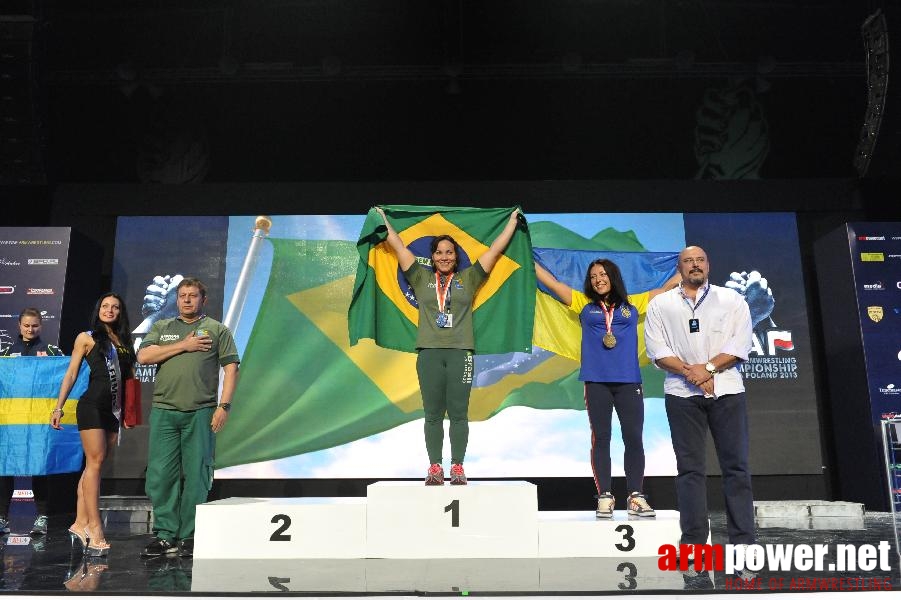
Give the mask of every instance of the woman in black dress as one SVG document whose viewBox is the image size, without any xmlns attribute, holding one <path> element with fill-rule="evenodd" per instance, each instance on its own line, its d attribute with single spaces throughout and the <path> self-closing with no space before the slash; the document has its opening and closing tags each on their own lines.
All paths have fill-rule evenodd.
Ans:
<svg viewBox="0 0 901 600">
<path fill-rule="evenodd" d="M 90 377 L 87 389 L 77 403 L 76 418 L 85 456 L 85 467 L 77 488 L 77 512 L 75 521 L 69 529 L 73 544 L 79 540 L 87 555 L 100 556 L 106 555 L 110 548 L 103 533 L 99 510 L 99 496 L 101 467 L 110 447 L 116 444 L 119 432 L 125 379 L 133 378 L 135 358 L 126 308 L 120 296 L 108 292 L 97 301 L 92 318 L 92 330 L 80 333 L 76 338 L 69 366 L 63 379 L 56 407 L 51 413 L 50 425 L 59 430 L 65 403 L 77 378 L 82 360 L 86 360 L 90 368 Z"/>
</svg>

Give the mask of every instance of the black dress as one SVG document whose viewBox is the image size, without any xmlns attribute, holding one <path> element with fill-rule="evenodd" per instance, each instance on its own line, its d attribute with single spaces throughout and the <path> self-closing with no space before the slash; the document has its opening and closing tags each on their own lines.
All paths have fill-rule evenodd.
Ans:
<svg viewBox="0 0 901 600">
<path fill-rule="evenodd" d="M 95 344 L 85 357 L 90 370 L 88 387 L 77 403 L 76 416 L 79 431 L 91 429 L 103 429 L 108 432 L 117 433 L 120 426 L 119 421 L 113 413 L 112 407 L 113 399 L 111 387 L 112 376 L 109 371 L 106 359 L 99 343 Z M 132 355 L 126 347 L 120 346 L 116 348 L 120 374 L 119 386 L 122 390 L 126 376 L 130 378 L 133 362 Z"/>
</svg>

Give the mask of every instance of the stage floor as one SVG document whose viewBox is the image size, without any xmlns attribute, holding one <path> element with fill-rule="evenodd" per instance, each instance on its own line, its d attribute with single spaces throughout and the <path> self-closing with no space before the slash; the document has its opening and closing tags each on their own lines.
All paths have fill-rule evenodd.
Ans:
<svg viewBox="0 0 901 600">
<path fill-rule="evenodd" d="M 106 534 L 113 547 L 108 557 L 83 561 L 80 552 L 72 553 L 66 528 L 71 521 L 62 516 L 51 519 L 50 533 L 42 539 L 11 535 L 1 537 L 0 592 L 13 594 L 83 592 L 120 595 L 179 595 L 189 591 L 199 595 L 235 594 L 249 596 L 273 594 L 320 595 L 395 595 L 399 596 L 487 594 L 519 596 L 600 593 L 668 593 L 681 590 L 734 593 L 738 579 L 722 574 L 691 576 L 658 569 L 656 557 L 620 559 L 578 558 L 567 559 L 361 560 L 193 560 L 174 557 L 143 560 L 138 555 L 150 538 L 145 524 L 110 524 Z M 761 571 L 753 585 L 763 590 L 789 592 L 791 584 L 803 581 L 816 586 L 839 586 L 845 590 L 880 588 L 901 591 L 901 574 L 892 518 L 889 513 L 867 513 L 861 529 L 811 529 L 763 528 L 759 530 L 760 544 L 846 544 L 878 546 L 882 541 L 890 544 L 888 571 L 882 569 L 821 572 L 792 569 L 785 571 Z M 712 514 L 713 543 L 725 543 L 725 518 L 722 512 Z M 23 514 L 13 522 L 17 529 L 27 529 L 29 522 Z M 240 544 L 241 523 L 234 523 L 234 540 Z"/>
</svg>

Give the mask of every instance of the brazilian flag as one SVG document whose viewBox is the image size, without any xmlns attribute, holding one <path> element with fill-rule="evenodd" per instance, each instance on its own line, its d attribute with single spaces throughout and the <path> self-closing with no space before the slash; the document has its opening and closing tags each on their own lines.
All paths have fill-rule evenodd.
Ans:
<svg viewBox="0 0 901 600">
<path fill-rule="evenodd" d="M 419 314 L 415 298 L 398 265 L 397 258 L 386 242 L 387 232 L 381 217 L 374 209 L 367 216 L 358 244 L 360 258 L 351 305 L 348 315 L 351 346 L 364 338 L 371 338 L 381 347 L 414 353 Z M 477 354 L 499 354 L 509 352 L 530 352 L 533 326 L 535 278 L 528 229 L 521 225 L 475 297 L 473 304 L 473 324 Z M 459 269 L 466 268 L 477 260 L 506 226 L 513 209 L 482 209 L 454 207 L 384 206 L 386 215 L 403 242 L 423 263 L 430 264 L 430 243 L 434 237 L 445 234 L 453 237 L 460 247 Z"/>
</svg>

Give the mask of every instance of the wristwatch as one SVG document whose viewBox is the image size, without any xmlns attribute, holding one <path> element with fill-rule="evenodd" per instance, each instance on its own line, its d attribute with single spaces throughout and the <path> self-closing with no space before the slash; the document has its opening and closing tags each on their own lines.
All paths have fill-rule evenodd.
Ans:
<svg viewBox="0 0 901 600">
<path fill-rule="evenodd" d="M 708 373 L 712 375 L 716 374 L 718 372 L 716 367 L 715 366 L 712 362 L 708 362 L 705 364 L 705 368 Z"/>
<path fill-rule="evenodd" d="M 230 402 L 228 403 L 221 403 L 217 406 L 222 409 L 226 412 L 229 412 L 231 409 L 231 404 Z"/>
</svg>

